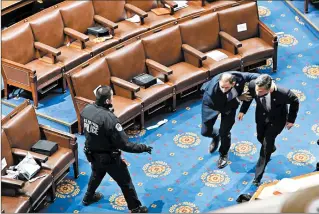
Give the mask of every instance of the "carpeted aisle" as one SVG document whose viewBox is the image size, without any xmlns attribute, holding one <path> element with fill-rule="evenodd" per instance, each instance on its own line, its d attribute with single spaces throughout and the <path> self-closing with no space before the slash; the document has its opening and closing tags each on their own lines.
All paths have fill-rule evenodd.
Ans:
<svg viewBox="0 0 319 214">
<path fill-rule="evenodd" d="M 250 109 L 242 122 L 236 122 L 232 132 L 232 146 L 230 154 L 230 165 L 221 170 L 217 169 L 216 162 L 219 154 L 208 155 L 208 145 L 210 140 L 200 135 L 200 119 L 201 100 L 197 99 L 184 104 L 173 114 L 164 114 L 160 117 L 155 118 L 151 125 L 164 118 L 169 119 L 168 123 L 155 130 L 132 133 L 130 140 L 134 142 L 144 142 L 154 147 L 153 155 L 145 154 L 136 155 L 126 153 L 124 157 L 128 164 L 137 191 L 142 203 L 149 207 L 149 212 L 207 212 L 236 204 L 236 199 L 239 194 L 246 193 L 253 194 L 256 189 L 252 184 L 256 164 L 259 154 L 260 145 L 256 139 L 254 119 L 254 104 Z M 259 6 L 261 18 L 274 32 L 284 32 L 278 36 L 280 41 L 278 63 L 278 72 L 272 75 L 278 84 L 291 88 L 300 98 L 301 106 L 295 126 L 290 131 L 284 130 L 276 140 L 277 150 L 273 155 L 262 181 L 269 182 L 278 179 L 300 175 L 314 171 L 315 165 L 319 158 L 319 146 L 315 143 L 319 138 L 319 40 L 309 29 L 288 7 L 284 2 L 276 1 L 260 1 Z M 90 174 L 90 166 L 83 155 L 84 136 L 78 136 L 80 165 L 80 176 L 77 180 L 73 180 L 73 172 L 57 189 L 57 200 L 45 208 L 40 212 L 67 212 L 71 213 L 86 212 L 128 212 L 124 199 L 116 183 L 107 176 L 99 189 L 106 197 L 98 203 L 86 207 L 82 205 L 81 201 L 86 190 Z M 271 60 L 269 65 L 261 68 L 261 72 L 270 72 Z"/>
</svg>

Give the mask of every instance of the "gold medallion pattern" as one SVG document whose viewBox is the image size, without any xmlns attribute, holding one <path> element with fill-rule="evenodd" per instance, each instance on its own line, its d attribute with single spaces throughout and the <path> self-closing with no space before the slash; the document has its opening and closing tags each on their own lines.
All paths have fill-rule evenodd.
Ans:
<svg viewBox="0 0 319 214">
<path fill-rule="evenodd" d="M 209 187 L 216 187 L 223 186 L 227 185 L 230 181 L 230 179 L 228 175 L 223 171 L 219 170 L 213 170 L 215 171 L 210 171 L 206 172 L 201 175 L 201 179 L 204 184 Z"/>
<path fill-rule="evenodd" d="M 188 202 L 181 202 L 183 203 L 176 204 L 170 207 L 169 212 L 172 213 L 199 213 L 199 209 L 194 203 Z"/>
<path fill-rule="evenodd" d="M 68 179 L 64 179 L 56 188 L 56 197 L 61 198 L 70 198 L 75 196 L 79 194 L 80 190 L 80 189 L 76 182 L 72 180 Z"/>
<path fill-rule="evenodd" d="M 146 164 L 143 166 L 143 170 L 147 176 L 151 177 L 156 178 L 168 175 L 171 171 L 171 167 L 166 163 L 162 161 L 156 161 L 154 162 L 153 162 Z"/>
<path fill-rule="evenodd" d="M 265 17 L 270 16 L 271 12 L 267 7 L 262 6 L 258 6 L 258 9 L 259 17 Z"/>
<path fill-rule="evenodd" d="M 315 79 L 319 78 L 319 66 L 317 65 L 310 65 L 312 66 L 307 66 L 303 68 L 303 71 L 306 76 L 310 78 Z"/>
<path fill-rule="evenodd" d="M 243 157 L 246 156 L 250 156 L 256 153 L 257 149 L 255 145 L 251 142 L 247 141 L 240 141 L 240 142 L 232 144 L 230 150 L 231 148 L 231 152 L 232 152 L 237 156 Z"/>
<path fill-rule="evenodd" d="M 289 47 L 294 46 L 298 44 L 298 40 L 292 35 L 288 34 L 282 34 L 284 35 L 279 35 L 278 37 L 279 45 L 285 47 Z"/>
<path fill-rule="evenodd" d="M 303 166 L 308 165 L 314 162 L 316 159 L 313 154 L 309 151 L 305 150 L 296 150 L 298 151 L 289 152 L 287 156 L 288 160 L 292 163 L 299 166 Z"/>
<path fill-rule="evenodd" d="M 117 210 L 121 210 L 122 211 L 127 209 L 127 203 L 123 195 L 121 194 L 112 194 L 114 195 L 110 196 L 109 201 L 113 208 Z"/>
<path fill-rule="evenodd" d="M 179 134 L 174 137 L 174 143 L 179 147 L 183 148 L 187 148 L 194 147 L 199 145 L 201 141 L 198 135 L 194 133 L 188 132 L 187 133 Z"/>
</svg>

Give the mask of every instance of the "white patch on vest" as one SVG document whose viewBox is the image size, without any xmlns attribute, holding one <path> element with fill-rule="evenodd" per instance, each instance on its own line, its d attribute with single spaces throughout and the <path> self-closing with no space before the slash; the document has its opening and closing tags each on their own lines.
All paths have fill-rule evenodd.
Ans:
<svg viewBox="0 0 319 214">
<path fill-rule="evenodd" d="M 115 127 L 118 132 L 119 130 L 119 132 L 123 130 L 122 126 L 120 125 L 122 124 L 117 123 Z"/>
</svg>

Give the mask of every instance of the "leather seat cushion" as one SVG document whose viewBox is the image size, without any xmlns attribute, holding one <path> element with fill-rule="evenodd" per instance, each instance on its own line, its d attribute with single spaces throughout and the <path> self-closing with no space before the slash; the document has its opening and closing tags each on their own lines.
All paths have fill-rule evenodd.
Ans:
<svg viewBox="0 0 319 214">
<path fill-rule="evenodd" d="M 69 70 L 86 61 L 90 58 L 90 54 L 87 52 L 86 51 L 75 48 L 73 47 L 63 46 L 57 49 L 61 51 L 61 55 L 57 57 L 57 60 L 62 63 L 65 66 L 66 70 Z"/>
<path fill-rule="evenodd" d="M 49 170 L 46 170 L 42 169 L 36 176 L 40 176 L 45 174 L 49 174 L 45 177 L 41 177 L 43 178 L 38 179 L 31 183 L 29 182 L 25 182 L 25 184 L 22 190 L 23 193 L 31 198 L 32 203 L 33 203 L 40 198 L 39 197 L 43 194 L 45 190 L 49 187 L 51 188 L 52 182 L 53 182 L 51 173 L 53 173 Z"/>
<path fill-rule="evenodd" d="M 169 15 L 163 15 L 159 16 L 157 15 L 151 11 L 149 12 L 148 13 L 148 17 L 147 17 L 143 20 L 145 21 L 144 25 L 148 26 L 148 28 L 152 29 L 168 23 L 172 22 L 176 20 L 173 16 Z"/>
<path fill-rule="evenodd" d="M 70 163 L 73 163 L 74 156 L 72 150 L 68 148 L 60 147 L 59 148 L 55 153 L 51 155 L 45 163 L 42 165 L 48 168 L 52 171 L 52 176 L 53 174 L 55 180 L 56 179 L 64 172 L 62 170 L 66 167 L 70 165 Z"/>
<path fill-rule="evenodd" d="M 137 35 L 147 31 L 147 28 L 139 24 L 141 23 L 133 23 L 129 21 L 124 20 L 122 21 L 117 23 L 119 28 L 115 29 L 115 38 L 122 40 L 120 41 L 126 40 Z"/>
<path fill-rule="evenodd" d="M 264 41 L 262 39 L 258 38 L 254 37 L 256 38 L 252 38 L 241 41 L 242 45 L 242 47 L 238 49 L 239 54 L 241 55 L 244 62 L 244 63 L 261 59 L 265 58 L 270 57 L 273 55 L 274 51 L 274 49 Z"/>
<path fill-rule="evenodd" d="M 184 62 L 180 62 L 178 63 L 173 65 L 169 67 L 169 68 L 173 70 L 173 74 L 169 75 L 168 79 L 170 83 L 171 83 L 175 86 L 176 90 L 176 92 L 180 92 L 185 90 L 189 88 L 189 86 L 204 82 L 204 81 L 208 79 L 208 72 L 194 66 L 188 63 Z"/>
<path fill-rule="evenodd" d="M 85 50 L 89 50 L 91 52 L 95 55 L 96 55 L 111 47 L 112 46 L 116 45 L 119 41 L 118 39 L 114 39 L 114 38 L 107 40 L 103 42 L 95 43 L 93 40 L 97 37 L 93 35 L 88 35 L 90 39 L 89 41 L 85 43 L 86 45 L 86 46 Z M 77 40 L 71 44 L 75 44 L 79 47 L 81 47 L 81 42 L 78 40 Z"/>
<path fill-rule="evenodd" d="M 178 19 L 183 18 L 188 16 L 198 14 L 196 13 L 204 12 L 205 10 L 205 9 L 198 5 L 188 3 L 188 7 L 184 8 L 181 9 L 173 13 L 175 14 L 172 16 Z"/>
<path fill-rule="evenodd" d="M 13 197 L 5 196 L 1 196 L 1 198 L 2 204 L 1 202 L 2 208 L 5 212 L 6 213 L 26 213 L 29 211 L 30 207 L 30 202 L 28 197 L 21 196 Z"/>
<path fill-rule="evenodd" d="M 25 66 L 31 69 L 37 70 L 36 71 L 38 85 L 40 85 L 46 82 L 51 80 L 56 77 L 62 77 L 61 67 L 56 64 L 52 64 L 44 62 L 40 60 L 36 59 L 26 64 Z"/>
<path fill-rule="evenodd" d="M 213 76 L 222 72 L 231 70 L 235 69 L 240 68 L 240 56 L 238 55 L 236 56 L 230 52 L 227 51 L 223 49 L 215 49 L 227 55 L 228 57 L 227 59 L 219 60 L 221 61 L 216 61 L 213 59 L 209 57 L 207 57 L 207 59 L 203 61 L 203 66 L 209 70 L 210 74 L 210 76 Z M 214 51 L 213 49 L 212 51 L 206 52 L 206 54 L 210 52 Z"/>
<path fill-rule="evenodd" d="M 143 88 L 135 95 L 141 99 L 144 104 L 144 108 L 148 109 L 148 108 L 153 106 L 152 104 L 163 98 L 165 96 L 169 95 L 173 93 L 173 87 L 166 84 L 157 84 L 145 89 Z"/>
<path fill-rule="evenodd" d="M 115 111 L 114 112 L 114 113 L 119 119 L 121 123 L 127 122 L 127 120 L 141 113 L 142 105 L 141 107 L 141 102 L 140 102 L 137 100 L 133 100 L 123 97 L 115 95 L 114 94 L 112 103 Z"/>
</svg>

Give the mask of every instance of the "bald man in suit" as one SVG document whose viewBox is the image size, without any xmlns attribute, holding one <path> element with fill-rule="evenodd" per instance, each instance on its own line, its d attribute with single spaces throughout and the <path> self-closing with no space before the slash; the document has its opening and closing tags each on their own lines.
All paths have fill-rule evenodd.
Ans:
<svg viewBox="0 0 319 214">
<path fill-rule="evenodd" d="M 248 101 L 252 98 L 247 93 L 243 93 L 245 85 L 245 83 L 257 78 L 260 74 L 248 73 L 233 71 L 218 74 L 202 86 L 202 90 L 204 91 L 202 107 L 202 124 L 201 133 L 203 136 L 212 138 L 212 140 L 209 148 L 210 154 L 217 150 L 220 140 L 221 144 L 219 149 L 220 157 L 218 161 L 218 168 L 223 168 L 227 165 L 228 159 L 228 154 L 231 144 L 231 134 L 230 132 L 235 121 L 236 115 L 236 111 L 240 104 L 244 100 Z M 221 123 L 219 129 L 214 126 L 219 114 L 221 114 Z"/>
</svg>

